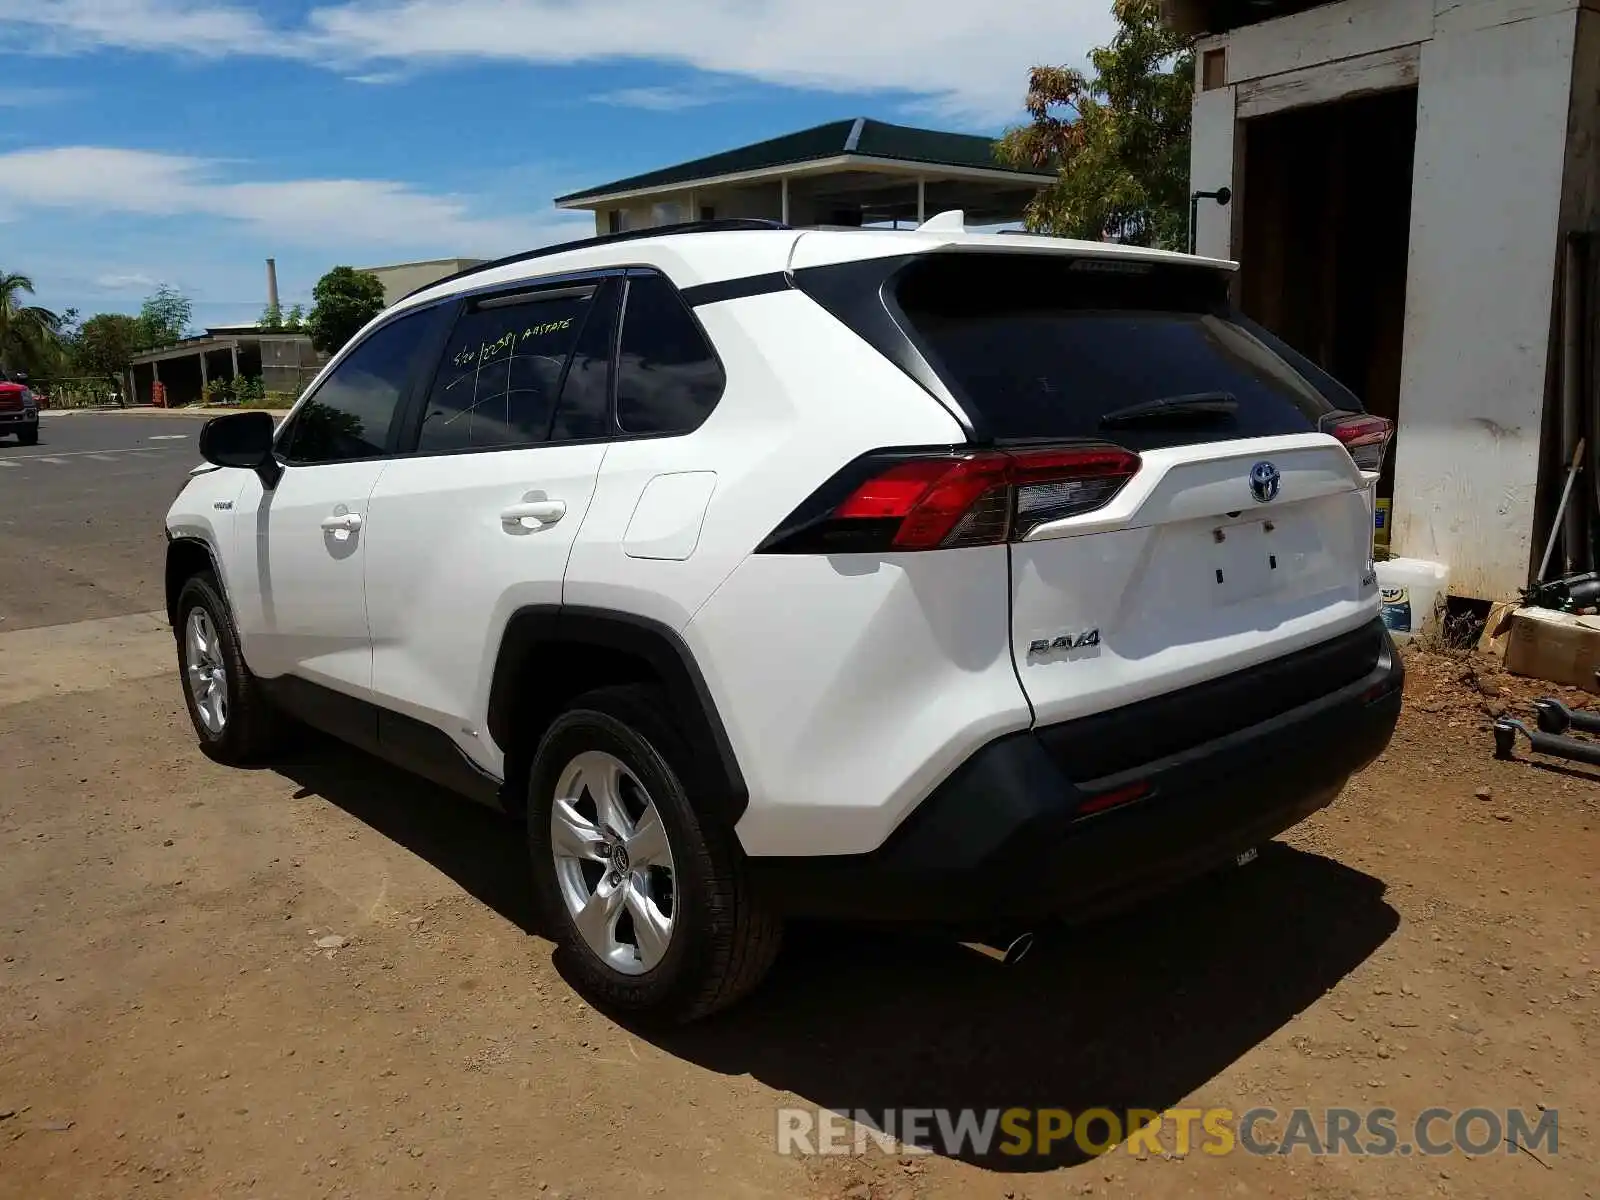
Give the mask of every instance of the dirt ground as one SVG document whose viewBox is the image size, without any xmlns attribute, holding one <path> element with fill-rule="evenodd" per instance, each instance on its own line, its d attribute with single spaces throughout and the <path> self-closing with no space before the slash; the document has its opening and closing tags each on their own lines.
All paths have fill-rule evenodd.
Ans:
<svg viewBox="0 0 1600 1200">
<path fill-rule="evenodd" d="M 314 743 L 274 770 L 225 771 L 197 754 L 172 676 L 79 672 L 70 686 L 39 684 L 0 698 L 0 1197 L 785 1196 L 877 1200 L 948 1197 L 1593 1197 L 1600 1193 L 1600 945 L 1600 773 L 1547 762 L 1492 760 L 1487 715 L 1539 693 L 1481 660 L 1409 654 L 1408 708 L 1394 746 L 1333 805 L 1250 864 L 1143 910 L 1081 931 L 1046 930 L 1032 955 L 1012 969 L 947 942 L 822 929 L 797 930 L 763 991 L 727 1016 L 667 1036 L 625 1029 L 576 1000 L 530 915 L 520 833 L 500 819 L 338 747 Z M 1012 1160 L 870 1153 L 862 1158 L 784 1157 L 775 1150 L 778 1107 L 1276 1107 L 1381 1105 L 1413 1115 L 1430 1106 L 1557 1109 L 1560 1153 L 1324 1158 L 1160 1153 Z"/>
</svg>

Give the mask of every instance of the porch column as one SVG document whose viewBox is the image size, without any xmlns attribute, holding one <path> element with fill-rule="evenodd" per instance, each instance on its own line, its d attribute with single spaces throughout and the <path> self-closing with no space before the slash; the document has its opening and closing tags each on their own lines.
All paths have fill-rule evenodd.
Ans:
<svg viewBox="0 0 1600 1200">
<path fill-rule="evenodd" d="M 926 221 L 925 206 L 925 178 L 919 175 L 917 179 L 917 220 L 919 225 Z"/>
<path fill-rule="evenodd" d="M 781 195 L 781 222 L 788 225 L 790 219 L 789 184 L 788 177 L 784 176 L 780 181 Z"/>
</svg>

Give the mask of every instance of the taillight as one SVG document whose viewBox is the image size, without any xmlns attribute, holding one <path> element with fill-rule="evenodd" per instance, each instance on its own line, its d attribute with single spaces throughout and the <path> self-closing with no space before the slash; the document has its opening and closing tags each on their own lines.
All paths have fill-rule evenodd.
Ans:
<svg viewBox="0 0 1600 1200">
<path fill-rule="evenodd" d="M 770 553 L 814 553 L 930 550 L 998 544 L 1022 538 L 1039 525 L 1096 510 L 1110 501 L 1139 468 L 1140 457 L 1117 446 L 1094 444 L 1020 449 L 931 452 L 890 451 L 871 455 L 852 464 L 797 511 L 759 549 Z"/>
<path fill-rule="evenodd" d="M 1384 418 L 1360 413 L 1335 412 L 1327 415 L 1321 422 L 1321 431 L 1334 437 L 1344 445 L 1361 471 L 1381 473 L 1385 453 L 1393 432 L 1393 423 Z"/>
</svg>

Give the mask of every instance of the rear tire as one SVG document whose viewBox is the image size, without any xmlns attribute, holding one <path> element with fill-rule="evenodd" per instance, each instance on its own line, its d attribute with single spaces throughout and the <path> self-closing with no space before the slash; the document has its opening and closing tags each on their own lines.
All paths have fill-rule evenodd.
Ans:
<svg viewBox="0 0 1600 1200">
<path fill-rule="evenodd" d="M 207 570 L 188 579 L 178 594 L 175 627 L 179 670 L 187 706 L 202 752 L 226 765 L 244 765 L 260 761 L 277 746 L 280 723 L 260 685 L 244 663 L 234 622 L 214 575 Z"/>
<path fill-rule="evenodd" d="M 634 685 L 595 690 L 583 696 L 553 722 L 541 741 L 530 774 L 526 822 L 538 903 L 547 928 L 566 953 L 575 987 L 599 1007 L 665 1022 L 688 1022 L 735 1003 L 757 986 L 777 956 L 782 922 L 759 903 L 748 883 L 742 856 L 730 827 L 693 804 L 683 782 L 693 758 L 668 716 L 670 701 L 659 689 Z"/>
</svg>

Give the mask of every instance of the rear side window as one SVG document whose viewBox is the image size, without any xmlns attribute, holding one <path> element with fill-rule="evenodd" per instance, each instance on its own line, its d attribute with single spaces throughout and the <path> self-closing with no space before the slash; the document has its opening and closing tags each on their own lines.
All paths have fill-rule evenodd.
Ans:
<svg viewBox="0 0 1600 1200">
<path fill-rule="evenodd" d="M 705 420 L 722 395 L 725 380 L 722 368 L 699 325 L 669 281 L 659 275 L 639 275 L 628 278 L 616 373 L 617 422 L 622 432 L 630 434 L 670 434 L 691 432 Z"/>
<path fill-rule="evenodd" d="M 548 440 L 564 373 L 583 326 L 594 288 L 582 288 L 496 297 L 474 303 L 457 320 L 429 392 L 419 439 L 418 451 L 433 452 L 532 445 Z"/>
<path fill-rule="evenodd" d="M 610 389 L 617 313 L 622 291 L 621 280 L 608 280 L 603 284 L 591 303 L 569 364 L 550 434 L 551 442 L 595 439 L 609 436 L 611 430 Z"/>
<path fill-rule="evenodd" d="M 950 253 L 925 256 L 909 263 L 892 284 L 903 317 L 942 377 L 997 440 L 1093 438 L 1115 441 L 1131 449 L 1312 431 L 1334 408 L 1360 409 L 1359 401 L 1324 377 L 1340 394 L 1330 397 L 1287 359 L 1275 339 L 1231 310 L 1225 277 L 1208 269 L 1035 255 Z M 1134 415 L 1130 410 L 1158 408 L 1163 401 L 1179 401 L 1164 411 Z"/>
</svg>

